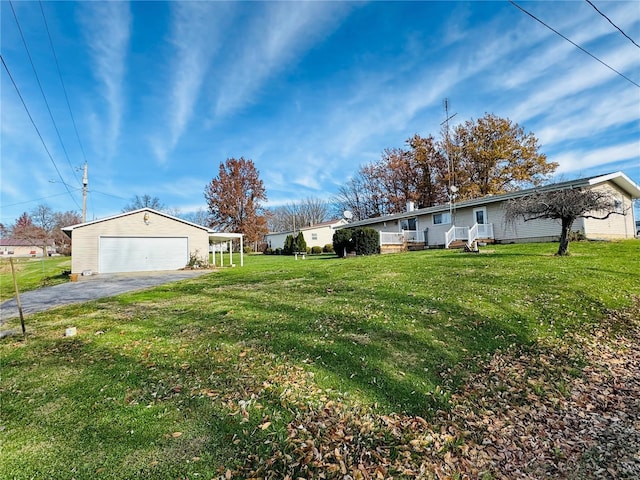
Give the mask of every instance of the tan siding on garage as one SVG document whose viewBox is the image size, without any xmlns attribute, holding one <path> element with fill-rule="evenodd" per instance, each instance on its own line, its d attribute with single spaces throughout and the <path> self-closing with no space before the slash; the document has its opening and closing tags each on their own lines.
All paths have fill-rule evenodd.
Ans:
<svg viewBox="0 0 640 480">
<path fill-rule="evenodd" d="M 188 242 L 190 255 L 197 254 L 200 258 L 208 259 L 208 234 L 206 230 L 154 212 L 149 212 L 149 221 L 145 222 L 144 217 L 147 212 L 143 211 L 138 211 L 130 214 L 90 223 L 78 227 L 73 230 L 72 237 L 73 250 L 72 259 L 72 273 L 81 273 L 86 270 L 90 270 L 94 273 L 99 273 L 99 240 L 101 236 L 154 237 L 188 237 Z"/>
<path fill-rule="evenodd" d="M 593 219 L 588 218 L 584 220 L 584 228 L 586 237 L 593 240 L 598 239 L 606 239 L 610 240 L 632 238 L 635 231 L 633 213 L 632 211 L 633 207 L 631 199 L 622 190 L 611 184 L 607 184 L 593 187 L 594 190 L 604 190 L 620 201 L 621 203 L 620 211 L 626 213 L 625 215 L 612 215 L 608 218 L 603 220 Z M 593 215 L 603 215 L 598 212 L 594 212 Z"/>
</svg>

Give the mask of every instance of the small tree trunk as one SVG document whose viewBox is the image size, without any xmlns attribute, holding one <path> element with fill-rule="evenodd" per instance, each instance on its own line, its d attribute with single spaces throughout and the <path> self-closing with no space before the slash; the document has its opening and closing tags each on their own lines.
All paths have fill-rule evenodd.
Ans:
<svg viewBox="0 0 640 480">
<path fill-rule="evenodd" d="M 562 230 L 560 239 L 560 243 L 558 251 L 556 255 L 560 256 L 564 256 L 568 255 L 569 236 L 574 219 L 565 217 L 566 218 L 562 218 Z"/>
</svg>

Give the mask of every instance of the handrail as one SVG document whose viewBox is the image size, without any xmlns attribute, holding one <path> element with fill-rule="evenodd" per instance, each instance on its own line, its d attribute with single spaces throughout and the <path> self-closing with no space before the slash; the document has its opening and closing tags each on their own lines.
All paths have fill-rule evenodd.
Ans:
<svg viewBox="0 0 640 480">
<path fill-rule="evenodd" d="M 475 223 L 469 230 L 467 242 L 467 246 L 471 249 L 473 245 L 473 242 L 477 240 L 479 238 L 478 234 L 479 226 L 478 228 L 478 223 Z"/>
<path fill-rule="evenodd" d="M 445 233 L 445 248 L 449 248 L 449 246 L 455 239 L 455 225 L 452 225 L 450 229 Z"/>
</svg>

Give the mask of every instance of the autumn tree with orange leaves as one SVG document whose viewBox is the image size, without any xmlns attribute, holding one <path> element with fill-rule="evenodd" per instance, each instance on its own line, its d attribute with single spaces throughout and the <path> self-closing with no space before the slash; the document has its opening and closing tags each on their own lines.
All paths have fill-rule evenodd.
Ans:
<svg viewBox="0 0 640 480">
<path fill-rule="evenodd" d="M 457 126 L 450 137 L 446 134 L 442 143 L 443 149 L 449 156 L 451 169 L 442 176 L 445 183 L 457 186 L 456 200 L 464 200 L 478 198 L 538 186 L 545 182 L 558 166 L 556 162 L 547 162 L 546 155 L 540 152 L 537 138 L 530 132 L 525 132 L 524 128 L 506 118 L 502 118 L 492 114 L 485 114 L 485 116 L 476 120 L 471 119 Z"/>
<path fill-rule="evenodd" d="M 408 202 L 412 202 L 418 209 L 446 203 L 450 200 L 458 201 L 472 199 L 492 194 L 499 194 L 543 184 L 559 165 L 554 162 L 547 162 L 546 156 L 540 152 L 537 137 L 509 119 L 487 114 L 478 120 L 469 120 L 455 127 L 450 134 L 444 130 L 439 141 L 430 135 L 425 137 L 416 134 L 407 140 L 405 148 L 387 148 L 383 152 L 380 160 L 361 166 L 357 173 L 340 189 L 334 200 L 337 209 L 351 211 L 356 220 L 403 212 Z"/>
<path fill-rule="evenodd" d="M 356 220 L 403 212 L 408 202 L 413 202 L 416 207 L 422 208 L 431 206 L 447 201 L 446 184 L 444 178 L 446 167 L 446 159 L 432 136 L 422 137 L 416 134 L 405 142 L 408 148 L 388 148 L 384 150 L 380 161 L 361 166 L 357 174 L 339 189 L 335 202 L 341 209 L 351 211 Z"/>
<path fill-rule="evenodd" d="M 265 188 L 253 161 L 243 157 L 239 159 L 229 158 L 224 163 L 220 163 L 218 176 L 212 179 L 210 183 L 206 186 L 204 195 L 207 201 L 210 221 L 210 227 L 224 231 L 244 234 L 246 243 L 255 243 L 261 240 L 263 236 L 267 231 L 267 220 L 261 202 L 267 200 Z"/>
</svg>

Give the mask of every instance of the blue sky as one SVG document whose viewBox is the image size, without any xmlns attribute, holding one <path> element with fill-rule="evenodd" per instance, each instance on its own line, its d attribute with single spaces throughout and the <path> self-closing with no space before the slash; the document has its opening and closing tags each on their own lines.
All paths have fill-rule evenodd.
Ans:
<svg viewBox="0 0 640 480">
<path fill-rule="evenodd" d="M 88 220 L 117 213 L 136 195 L 157 196 L 166 206 L 184 213 L 207 206 L 202 192 L 228 157 L 253 159 L 266 186 L 269 207 L 310 197 L 329 200 L 361 165 L 379 159 L 384 148 L 401 147 L 413 133 L 438 135 L 444 118 L 443 99 L 448 97 L 454 124 L 489 113 L 509 118 L 535 134 L 549 160 L 559 162 L 558 179 L 568 179 L 622 170 L 640 184 L 640 88 L 609 69 L 507 2 L 174 2 L 42 2 L 13 1 L 17 22 L 8 1 L 1 2 L 1 54 L 46 145 L 46 151 L 4 67 L 1 78 L 1 161 L 0 222 L 12 224 L 18 216 L 44 202 L 56 211 L 81 210 L 81 172 L 76 170 L 87 160 L 89 168 Z M 640 84 L 640 50 L 585 1 L 564 2 L 522 2 L 518 4 L 633 81 Z M 592 2 L 630 37 L 640 44 L 640 2 Z M 29 59 L 30 55 L 47 100 L 51 117 Z M 42 13 L 45 17 L 56 54 L 52 52 Z M 67 94 L 63 90 L 56 64 L 56 56 Z M 24 35 L 29 54 L 19 34 L 18 23 Z"/>
</svg>

